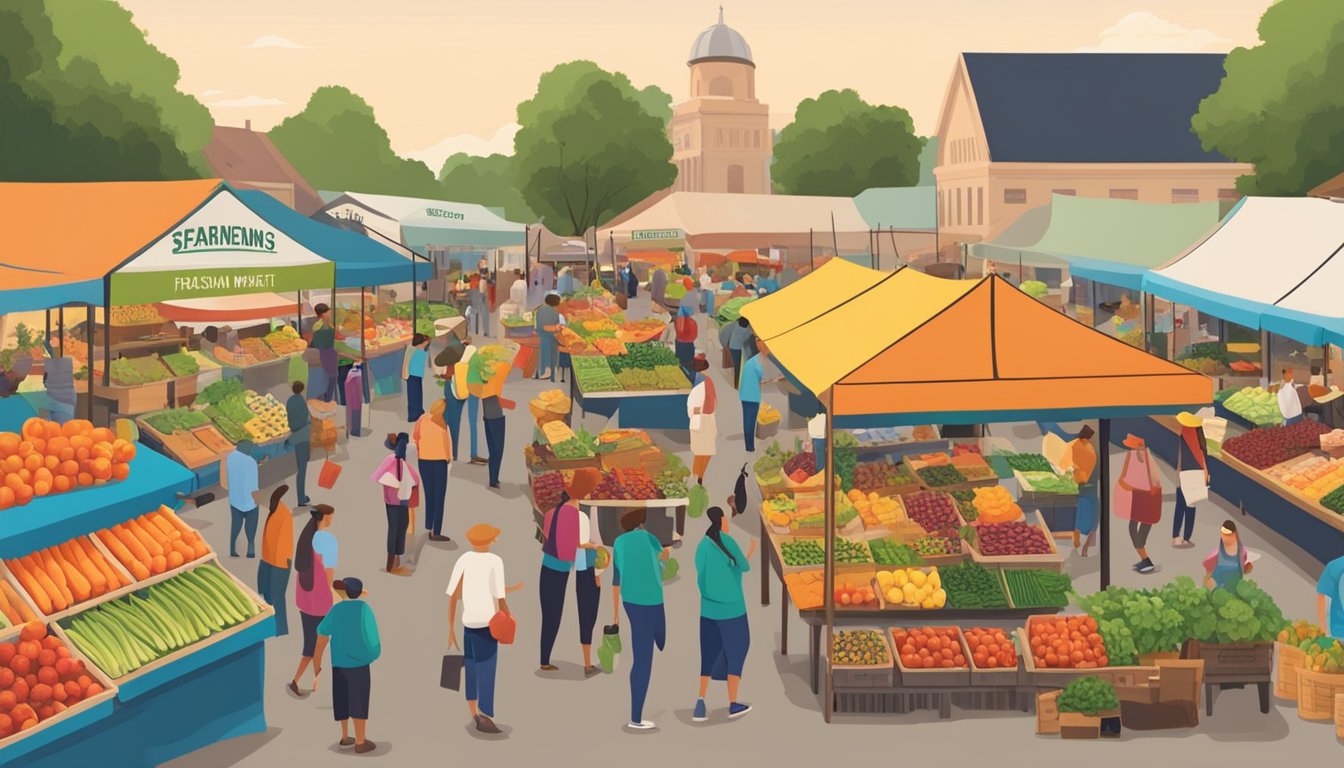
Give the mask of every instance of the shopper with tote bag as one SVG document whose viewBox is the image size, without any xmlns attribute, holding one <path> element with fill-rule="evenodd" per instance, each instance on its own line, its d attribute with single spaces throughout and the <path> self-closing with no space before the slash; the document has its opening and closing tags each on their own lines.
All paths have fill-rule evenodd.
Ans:
<svg viewBox="0 0 1344 768">
<path fill-rule="evenodd" d="M 1152 527 L 1160 521 L 1163 491 L 1145 442 L 1141 437 L 1129 433 L 1122 443 L 1128 449 L 1121 472 L 1113 492 L 1112 507 L 1118 517 L 1129 521 L 1129 534 L 1133 545 L 1140 559 L 1132 568 L 1136 571 L 1146 575 L 1157 571 L 1147 552 L 1147 541 Z"/>
<path fill-rule="evenodd" d="M 1182 429 L 1178 442 L 1178 457 L 1177 461 L 1178 485 L 1172 531 L 1174 548 L 1190 548 L 1194 546 L 1191 538 L 1194 526 L 1196 507 L 1208 498 L 1209 475 L 1207 463 L 1206 445 L 1202 418 L 1189 412 L 1181 412 L 1176 418 Z"/>
</svg>

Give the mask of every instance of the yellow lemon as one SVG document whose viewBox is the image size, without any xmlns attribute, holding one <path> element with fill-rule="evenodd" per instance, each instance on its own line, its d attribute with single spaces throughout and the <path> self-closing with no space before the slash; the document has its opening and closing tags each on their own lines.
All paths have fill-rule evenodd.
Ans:
<svg viewBox="0 0 1344 768">
<path fill-rule="evenodd" d="M 922 587 L 926 584 L 928 576 L 924 572 L 915 570 L 917 571 L 911 571 L 909 576 L 910 582 L 916 587 Z"/>
</svg>

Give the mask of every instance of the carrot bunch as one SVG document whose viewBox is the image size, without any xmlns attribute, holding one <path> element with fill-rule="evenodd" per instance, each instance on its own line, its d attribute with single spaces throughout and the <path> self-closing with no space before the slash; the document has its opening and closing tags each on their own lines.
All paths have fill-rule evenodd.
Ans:
<svg viewBox="0 0 1344 768">
<path fill-rule="evenodd" d="M 50 615 L 128 584 L 107 561 L 88 537 L 81 537 L 32 553 L 24 557 L 6 560 L 6 565 L 43 614 Z"/>
<path fill-rule="evenodd" d="M 161 507 L 155 511 L 100 531 L 96 534 L 112 554 L 131 574 L 139 582 L 205 556 L 211 552 L 199 533 L 186 524 L 168 507 Z"/>
</svg>

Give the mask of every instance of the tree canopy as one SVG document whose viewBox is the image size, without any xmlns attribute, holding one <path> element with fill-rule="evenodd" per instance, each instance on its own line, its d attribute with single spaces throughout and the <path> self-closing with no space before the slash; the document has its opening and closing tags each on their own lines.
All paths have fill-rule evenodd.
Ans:
<svg viewBox="0 0 1344 768">
<path fill-rule="evenodd" d="M 518 121 L 522 127 L 515 138 L 515 167 L 517 182 L 527 205 L 558 235 L 576 235 L 605 222 L 654 192 L 669 187 L 675 179 L 676 169 L 670 160 L 674 151 L 666 133 L 666 117 L 662 114 L 671 97 L 654 87 L 637 90 L 623 74 L 606 72 L 590 61 L 564 63 L 541 76 L 535 96 L 518 105 Z M 661 114 L 651 114 L 649 103 Z"/>
<path fill-rule="evenodd" d="M 1266 9 L 1258 28 L 1261 44 L 1251 48 L 1236 48 L 1225 60 L 1226 74 L 1219 89 L 1203 101 L 1191 124 L 1204 146 L 1237 161 L 1255 164 L 1255 172 L 1238 180 L 1238 190 L 1244 194 L 1300 195 L 1344 169 L 1344 66 L 1344 4 L 1336 0 L 1282 0 Z"/>
<path fill-rule="evenodd" d="M 907 111 L 900 107 L 867 104 L 855 90 L 828 91 L 799 103 L 793 121 L 782 130 L 774 147 L 775 162 L 771 172 L 776 191 L 786 194 L 852 196 L 872 187 L 912 186 L 920 179 L 920 154 L 925 141 L 914 134 L 912 120 Z"/>
<path fill-rule="evenodd" d="M 171 81 L 160 79 L 155 87 L 137 92 L 126 84 L 109 82 L 105 72 L 118 72 L 122 61 L 158 56 L 134 27 L 128 14 L 106 14 L 107 9 L 90 4 L 89 11 L 99 15 L 99 34 L 118 42 L 84 48 L 78 41 L 67 49 L 56 32 L 44 0 L 8 0 L 0 6 L 0 137 L 0 178 L 10 181 L 80 181 L 177 179 L 199 177 L 172 124 L 164 120 L 160 101 L 176 91 L 175 65 Z"/>
<path fill-rule="evenodd" d="M 504 155 L 474 156 L 463 153 L 458 153 L 447 158 L 439 174 L 443 195 L 448 199 L 502 208 L 506 218 L 515 221 L 531 221 L 535 219 L 517 186 L 512 157 Z"/>
<path fill-rule="evenodd" d="M 324 86 L 315 91 L 302 111 L 287 118 L 269 132 L 271 140 L 296 169 L 316 188 L 443 199 L 442 188 L 432 171 L 422 162 L 401 157 L 393 150 L 387 133 L 378 123 L 372 108 L 363 98 L 342 86 Z"/>
</svg>

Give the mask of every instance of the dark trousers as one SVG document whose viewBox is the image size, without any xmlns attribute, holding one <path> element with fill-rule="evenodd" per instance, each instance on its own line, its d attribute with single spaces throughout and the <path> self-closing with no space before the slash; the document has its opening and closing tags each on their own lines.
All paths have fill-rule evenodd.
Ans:
<svg viewBox="0 0 1344 768">
<path fill-rule="evenodd" d="M 387 519 L 387 554 L 400 556 L 405 553 L 406 532 L 409 522 L 409 507 L 405 503 L 394 505 L 385 503 Z"/>
<path fill-rule="evenodd" d="M 248 511 L 241 510 L 231 506 L 230 556 L 237 557 L 236 541 L 239 533 L 245 530 L 247 547 L 247 556 L 252 558 L 255 554 L 255 537 L 258 525 L 259 510 L 255 507 Z"/>
<path fill-rule="evenodd" d="M 760 408 L 760 402 L 742 401 L 745 447 L 748 452 L 753 452 L 755 447 L 755 431 L 757 418 Z"/>
<path fill-rule="evenodd" d="M 494 704 L 495 685 L 498 655 L 498 644 L 488 628 L 464 628 L 463 651 L 465 671 L 465 697 L 467 701 L 477 701 L 478 712 L 493 719 L 495 713 Z"/>
<path fill-rule="evenodd" d="M 276 636 L 284 636 L 288 633 L 287 622 L 286 594 L 289 577 L 289 568 L 279 568 L 263 560 L 259 564 L 257 580 L 258 592 L 275 611 Z"/>
<path fill-rule="evenodd" d="M 814 455 L 815 465 L 818 472 L 824 471 L 826 464 L 826 450 L 824 438 L 820 439 L 813 438 L 811 441 Z"/>
<path fill-rule="evenodd" d="M 586 646 L 591 645 L 598 616 L 601 591 L 594 569 L 588 569 L 575 572 L 576 597 L 578 607 L 580 644 Z"/>
<path fill-rule="evenodd" d="M 1182 538 L 1186 540 L 1191 538 L 1195 522 L 1195 507 L 1187 504 L 1182 490 L 1178 484 L 1175 503 L 1175 510 L 1173 516 L 1172 534 L 1173 538 Z"/>
<path fill-rule="evenodd" d="M 326 386 L 321 398 L 325 402 L 331 402 L 338 397 L 339 389 L 344 377 L 339 371 L 338 356 L 334 348 L 318 350 L 322 369 L 327 379 Z"/>
<path fill-rule="evenodd" d="M 407 412 L 407 420 L 412 423 L 419 419 L 424 412 L 423 403 L 423 380 L 421 376 L 411 375 L 406 380 Z"/>
<path fill-rule="evenodd" d="M 540 663 L 544 666 L 550 664 L 552 651 L 563 619 L 564 601 L 568 583 L 569 572 L 556 570 L 543 565 L 540 574 L 538 587 L 541 611 L 541 628 Z"/>
<path fill-rule="evenodd" d="M 459 400 L 451 393 L 453 379 L 449 378 L 445 384 L 444 392 L 445 406 L 444 417 L 449 430 L 452 444 L 452 457 L 455 462 L 458 458 L 459 432 L 465 401 Z"/>
<path fill-rule="evenodd" d="M 483 419 L 488 455 L 489 484 L 498 485 L 504 450 L 505 436 L 505 419 L 500 417 L 495 419 Z"/>
<path fill-rule="evenodd" d="M 730 350 L 730 355 L 733 365 L 733 377 L 732 384 L 735 390 L 739 387 L 740 376 L 743 354 L 742 350 Z"/>
<path fill-rule="evenodd" d="M 663 605 L 645 606 L 623 603 L 631 628 L 631 641 L 632 663 L 630 673 L 631 705 L 631 723 L 642 722 L 642 714 L 651 676 L 654 649 L 664 650 L 666 639 L 666 619 Z"/>
<path fill-rule="evenodd" d="M 309 501 L 306 491 L 306 474 L 311 452 L 311 441 L 294 442 L 294 452 L 296 467 L 296 485 L 298 502 L 303 505 Z"/>
<path fill-rule="evenodd" d="M 338 403 L 343 406 L 346 406 L 345 389 L 344 384 L 349 373 L 353 366 L 353 363 L 347 364 L 339 365 L 337 371 L 337 395 Z"/>
<path fill-rule="evenodd" d="M 425 529 L 436 535 L 441 535 L 449 468 L 448 462 L 444 460 L 431 460 L 419 459 L 418 464 L 422 482 L 421 491 L 425 510 L 424 519 Z"/>
<path fill-rule="evenodd" d="M 340 723 L 351 718 L 358 720 L 367 720 L 369 716 L 369 704 L 371 696 L 371 672 L 369 664 L 359 667 L 333 667 L 333 679 L 332 683 L 334 719 Z"/>
<path fill-rule="evenodd" d="M 690 376 L 694 375 L 691 369 L 695 354 L 694 342 L 675 341 L 675 352 L 682 368 Z"/>
</svg>

